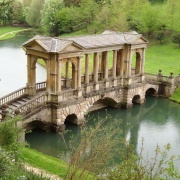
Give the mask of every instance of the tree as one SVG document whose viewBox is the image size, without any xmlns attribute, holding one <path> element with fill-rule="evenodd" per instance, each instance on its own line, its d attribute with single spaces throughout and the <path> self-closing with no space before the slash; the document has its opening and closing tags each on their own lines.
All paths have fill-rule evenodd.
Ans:
<svg viewBox="0 0 180 180">
<path fill-rule="evenodd" d="M 56 19 L 57 21 L 56 23 L 58 27 L 58 34 L 69 33 L 80 29 L 79 28 L 78 26 L 80 21 L 79 16 L 79 11 L 77 10 L 80 10 L 76 7 L 70 6 L 72 7 L 66 7 L 61 10 L 57 13 Z"/>
<path fill-rule="evenodd" d="M 119 180 L 150 179 L 180 179 L 180 174 L 174 164 L 174 160 L 178 160 L 180 159 L 174 156 L 168 157 L 168 153 L 171 149 L 170 144 L 165 145 L 164 148 L 156 147 L 155 152 L 155 156 L 151 158 L 143 154 L 143 146 L 144 140 L 142 140 L 141 148 L 139 153 L 137 153 L 135 148 L 131 145 L 131 141 L 128 141 L 122 137 L 119 129 L 121 121 L 117 119 L 111 119 L 108 115 L 104 118 L 95 123 L 95 125 L 90 127 L 86 126 L 86 124 L 82 126 L 79 135 L 72 138 L 69 145 L 69 156 L 70 160 L 66 178 L 69 179 L 102 179 Z M 105 173 L 106 177 L 103 176 Z"/>
<path fill-rule="evenodd" d="M 12 7 L 11 6 L 13 2 L 13 0 L 0 0 L 0 24 L 2 24 L 4 26 L 11 22 Z"/>
<path fill-rule="evenodd" d="M 13 12 L 12 17 L 13 24 L 16 23 L 25 23 L 25 10 L 23 5 L 21 1 L 19 0 L 15 0 L 12 5 L 12 14 Z"/>
<path fill-rule="evenodd" d="M 164 14 L 162 18 L 163 18 L 166 24 L 168 29 L 171 30 L 176 31 L 180 31 L 180 22 L 179 24 L 180 18 L 180 0 L 167 0 L 165 3 Z"/>
<path fill-rule="evenodd" d="M 96 16 L 95 20 L 99 29 L 100 30 L 104 30 L 109 29 L 119 31 L 124 31 L 128 30 L 128 24 L 126 19 L 127 19 L 126 15 L 125 14 L 122 10 L 120 6 L 117 5 L 119 4 L 115 2 L 110 5 L 104 5 L 101 10 Z"/>
<path fill-rule="evenodd" d="M 165 35 L 164 31 L 159 31 L 155 34 L 155 38 L 161 43 L 159 44 L 162 44 L 162 40 L 165 39 Z"/>
<path fill-rule="evenodd" d="M 57 22 L 56 17 L 57 12 L 62 10 L 61 9 L 65 6 L 64 5 L 63 0 L 50 0 L 46 1 L 43 7 L 41 17 L 42 17 L 41 22 L 42 27 L 45 32 L 48 33 L 57 35 L 58 31 L 58 30 L 57 26 L 58 27 L 56 23 Z"/>
<path fill-rule="evenodd" d="M 180 32 L 176 34 L 173 36 L 172 42 L 175 43 L 179 44 L 179 49 L 180 47 Z"/>
<path fill-rule="evenodd" d="M 43 5 L 45 1 L 46 0 L 32 0 L 32 1 L 29 7 L 27 7 L 26 20 L 27 23 L 31 26 L 36 27 L 40 27 L 41 17 L 41 12 Z"/>
<path fill-rule="evenodd" d="M 79 6 L 81 2 L 81 0 L 72 0 L 74 1 L 70 0 L 64 0 L 65 6 L 68 7 L 75 6 Z"/>
<path fill-rule="evenodd" d="M 30 0 L 22 0 L 23 6 L 26 7 L 30 6 L 30 5 L 32 1 Z"/>
</svg>

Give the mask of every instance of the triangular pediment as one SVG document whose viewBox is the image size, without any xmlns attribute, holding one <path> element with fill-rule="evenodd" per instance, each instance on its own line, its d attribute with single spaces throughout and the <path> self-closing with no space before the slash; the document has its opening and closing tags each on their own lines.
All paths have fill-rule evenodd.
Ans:
<svg viewBox="0 0 180 180">
<path fill-rule="evenodd" d="M 36 41 L 33 41 L 29 43 L 23 46 L 28 49 L 32 49 L 36 51 L 45 52 L 47 52 L 45 48 L 44 47 L 43 48 L 41 44 Z"/>
<path fill-rule="evenodd" d="M 79 46 L 73 43 L 71 44 L 70 44 L 60 51 L 60 53 L 64 53 L 73 52 L 77 52 L 82 51 L 82 48 Z"/>
<path fill-rule="evenodd" d="M 148 41 L 144 38 L 142 37 L 140 38 L 133 42 L 135 43 L 132 44 L 137 44 L 148 43 Z"/>
</svg>

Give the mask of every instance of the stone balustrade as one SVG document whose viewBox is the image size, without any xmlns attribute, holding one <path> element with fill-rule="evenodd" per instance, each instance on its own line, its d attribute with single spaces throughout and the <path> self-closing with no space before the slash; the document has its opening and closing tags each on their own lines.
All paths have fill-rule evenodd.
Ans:
<svg viewBox="0 0 180 180">
<path fill-rule="evenodd" d="M 36 107 L 41 105 L 47 101 L 47 92 L 44 92 L 40 94 L 31 100 L 22 105 L 18 107 L 18 110 L 20 114 L 26 114 L 26 113 L 31 111 L 32 109 L 36 108 Z"/>
<path fill-rule="evenodd" d="M 23 87 L 23 88 L 17 90 L 7 95 L 0 98 L 0 105 L 6 104 L 14 100 L 19 98 L 25 94 L 26 88 L 27 87 Z"/>
</svg>

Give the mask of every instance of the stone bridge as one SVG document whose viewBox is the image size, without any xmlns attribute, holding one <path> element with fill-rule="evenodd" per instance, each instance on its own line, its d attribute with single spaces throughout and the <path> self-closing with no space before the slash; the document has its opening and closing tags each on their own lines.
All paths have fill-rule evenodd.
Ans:
<svg viewBox="0 0 180 180">
<path fill-rule="evenodd" d="M 144 73 L 145 50 L 148 42 L 141 35 L 134 32 L 123 33 L 111 31 L 105 31 L 104 34 L 60 39 L 48 37 L 36 36 L 24 44 L 23 47 L 27 55 L 27 86 L 0 98 L 1 111 L 1 122 L 7 116 L 13 117 L 18 114 L 23 115 L 23 126 L 27 129 L 31 129 L 38 127 L 47 131 L 52 129 L 56 131 L 62 131 L 65 127 L 65 122 L 69 121 L 80 126 L 84 121 L 85 115 L 89 112 L 106 106 L 130 108 L 135 103 L 141 104 L 145 102 L 145 98 L 147 94 L 156 95 L 160 95 L 168 97 L 173 93 L 175 89 L 180 83 L 180 76 L 174 77 L 172 73 L 168 77 L 162 75 L 160 70 L 158 75 Z M 46 65 L 47 73 L 47 78 L 46 82 L 36 83 L 36 64 L 39 59 L 43 59 Z"/>
</svg>

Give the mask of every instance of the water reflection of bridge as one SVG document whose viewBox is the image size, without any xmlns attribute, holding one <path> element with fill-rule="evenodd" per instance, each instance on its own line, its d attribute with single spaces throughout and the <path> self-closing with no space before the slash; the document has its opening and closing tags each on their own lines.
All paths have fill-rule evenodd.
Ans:
<svg viewBox="0 0 180 180">
<path fill-rule="evenodd" d="M 104 34 L 60 39 L 56 38 L 37 36 L 31 39 L 23 45 L 27 55 L 27 86 L 16 91 L 0 99 L 1 109 L 1 119 L 8 115 L 12 117 L 18 114 L 23 114 L 23 125 L 30 128 L 34 126 L 38 126 L 46 130 L 50 128 L 60 131 L 64 129 L 64 123 L 66 120 L 76 124 L 83 124 L 84 116 L 95 105 L 106 105 L 118 108 L 123 107 L 127 108 L 132 107 L 133 103 L 137 103 L 142 104 L 145 100 L 145 94 L 151 94 L 169 96 L 174 90 L 180 82 L 180 76 L 173 77 L 172 74 L 168 77 L 162 76 L 160 71 L 158 75 L 144 74 L 145 51 L 147 44 L 147 40 L 143 38 L 140 34 L 133 32 L 122 33 L 109 31 L 105 31 Z M 36 83 L 36 63 L 39 58 L 43 59 L 46 65 L 47 71 L 47 82 Z M 89 67 L 92 63 L 93 67 Z"/>
</svg>

